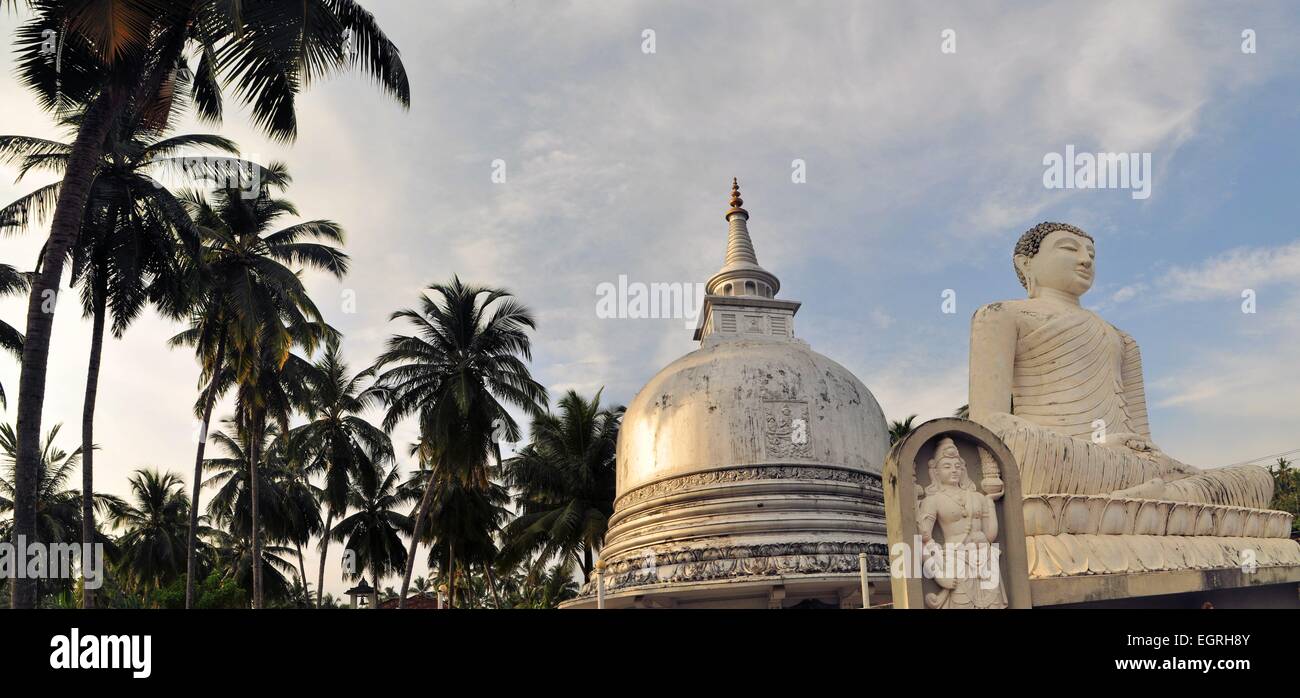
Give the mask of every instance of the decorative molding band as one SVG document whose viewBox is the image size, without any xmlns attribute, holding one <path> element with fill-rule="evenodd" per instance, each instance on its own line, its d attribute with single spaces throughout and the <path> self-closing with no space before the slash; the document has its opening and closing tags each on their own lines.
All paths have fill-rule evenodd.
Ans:
<svg viewBox="0 0 1300 698">
<path fill-rule="evenodd" d="M 604 574 L 606 591 L 611 591 L 631 587 L 660 584 L 678 584 L 742 578 L 844 573 L 849 574 L 859 572 L 859 553 L 868 553 L 868 569 L 872 572 L 889 572 L 888 547 L 883 543 L 834 541 L 830 542 L 814 542 L 684 547 L 670 544 L 641 548 L 607 562 Z M 594 580 L 583 587 L 582 594 L 594 593 Z"/>
<path fill-rule="evenodd" d="M 783 480 L 796 479 L 843 482 L 862 485 L 870 490 L 881 491 L 880 476 L 872 473 L 844 468 L 812 465 L 773 464 L 714 469 L 656 481 L 642 486 L 625 493 L 616 500 L 615 510 L 620 511 L 643 502 L 698 487 L 718 484 L 767 480 Z"/>
<path fill-rule="evenodd" d="M 1239 568 L 1246 572 L 1261 567 L 1300 565 L 1300 545 L 1290 539 L 1211 536 L 1120 535 L 1067 534 L 1026 536 L 1030 579 L 1105 574 L 1127 574 L 1156 571 L 1225 568 Z"/>
</svg>

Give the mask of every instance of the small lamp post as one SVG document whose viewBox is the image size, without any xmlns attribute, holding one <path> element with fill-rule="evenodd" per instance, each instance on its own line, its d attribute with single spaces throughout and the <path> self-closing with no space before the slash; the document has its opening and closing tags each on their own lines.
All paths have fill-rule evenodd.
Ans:
<svg viewBox="0 0 1300 698">
<path fill-rule="evenodd" d="M 870 592 L 870 588 L 868 576 L 868 554 L 864 551 L 859 553 L 859 563 L 862 604 L 862 609 L 868 609 L 870 606 L 869 596 Z"/>
<path fill-rule="evenodd" d="M 595 563 L 595 567 L 597 587 L 597 609 L 605 609 L 605 589 L 604 576 L 605 564 L 603 559 L 598 559 Z"/>
</svg>

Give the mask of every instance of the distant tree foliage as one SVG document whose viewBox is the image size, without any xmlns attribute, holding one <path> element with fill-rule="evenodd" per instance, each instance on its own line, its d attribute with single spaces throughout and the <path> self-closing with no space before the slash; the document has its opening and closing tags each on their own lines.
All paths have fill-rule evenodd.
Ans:
<svg viewBox="0 0 1300 698">
<path fill-rule="evenodd" d="M 1293 467 L 1293 462 L 1283 457 L 1279 457 L 1277 464 L 1269 466 L 1269 470 L 1274 480 L 1274 493 L 1270 508 L 1276 510 L 1288 512 L 1297 516 L 1292 522 L 1292 531 L 1300 531 L 1300 468 Z"/>
</svg>

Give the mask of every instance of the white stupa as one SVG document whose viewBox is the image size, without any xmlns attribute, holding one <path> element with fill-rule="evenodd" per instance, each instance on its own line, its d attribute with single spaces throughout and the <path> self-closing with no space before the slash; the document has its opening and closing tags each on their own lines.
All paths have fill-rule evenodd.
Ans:
<svg viewBox="0 0 1300 698">
<path fill-rule="evenodd" d="M 710 280 L 695 336 L 701 347 L 675 361 L 654 376 L 629 404 L 619 437 L 616 507 L 601 556 L 607 607 L 778 607 L 862 606 L 859 553 L 867 553 L 873 579 L 885 579 L 888 567 L 880 474 L 889 444 L 886 422 L 876 399 L 851 372 L 794 337 L 793 322 L 801 303 L 776 298 L 780 279 L 759 265 L 747 227 L 748 215 L 733 179 L 725 264 Z M 569 606 L 594 606 L 596 589 L 593 582 Z"/>
</svg>

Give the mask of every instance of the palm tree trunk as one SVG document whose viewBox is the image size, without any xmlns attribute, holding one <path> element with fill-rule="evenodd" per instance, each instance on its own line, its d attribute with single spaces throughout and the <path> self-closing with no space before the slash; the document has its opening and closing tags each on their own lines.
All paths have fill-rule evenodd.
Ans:
<svg viewBox="0 0 1300 698">
<path fill-rule="evenodd" d="M 95 408 L 104 334 L 106 309 L 106 294 L 103 280 L 97 277 L 94 282 L 92 343 L 91 343 L 83 408 L 82 441 L 82 491 L 81 495 L 83 552 L 89 551 L 94 542 L 95 525 L 93 503 L 94 494 L 93 481 L 93 454 L 94 450 L 93 429 Z M 83 571 L 82 606 L 86 610 L 96 607 L 94 590 L 86 587 Z"/>
<path fill-rule="evenodd" d="M 584 585 L 590 581 L 590 573 L 594 567 L 592 550 L 589 544 L 585 542 L 583 544 L 583 563 L 582 570 Z"/>
<path fill-rule="evenodd" d="M 434 489 L 434 479 L 432 470 L 430 470 L 427 484 L 420 503 L 413 529 L 412 538 L 410 544 L 397 609 L 404 608 L 412 574 L 419 542 L 428 513 L 431 506 Z"/>
<path fill-rule="evenodd" d="M 71 150 L 51 224 L 51 232 L 41 256 L 39 273 L 35 275 L 29 297 L 26 331 L 22 357 L 16 427 L 17 443 L 14 480 L 13 540 L 35 541 L 37 481 L 40 458 L 40 433 L 47 374 L 47 365 L 56 300 L 67 254 L 78 238 L 84 210 L 102 153 L 105 140 L 120 104 L 117 90 L 105 89 L 86 111 Z M 38 590 L 34 579 L 17 578 L 10 580 L 12 608 L 35 608 Z"/>
<path fill-rule="evenodd" d="M 187 556 L 187 572 L 185 609 L 193 608 L 196 584 L 197 566 L 197 534 L 203 461 L 209 425 L 216 398 L 216 391 L 224 357 L 226 339 L 224 331 L 218 340 L 212 375 L 205 396 L 202 420 L 197 446 L 191 502 L 190 502 Z"/>
<path fill-rule="evenodd" d="M 254 427 L 250 438 L 249 459 L 249 488 L 251 500 L 251 529 L 253 564 L 253 607 L 260 610 L 263 604 L 262 573 L 259 498 L 259 464 L 262 435 L 262 420 L 259 415 L 252 420 Z"/>
<path fill-rule="evenodd" d="M 488 585 L 494 600 L 495 606 L 498 610 L 502 608 L 501 601 L 491 570 L 491 565 L 487 563 L 483 563 L 483 567 Z"/>
<path fill-rule="evenodd" d="M 306 576 L 305 563 L 302 551 L 302 547 L 300 543 L 295 540 L 295 546 L 298 558 L 300 579 L 303 590 L 305 600 L 310 608 L 311 603 L 311 594 L 309 590 Z"/>
<path fill-rule="evenodd" d="M 321 608 L 323 601 L 323 587 L 325 572 L 326 562 L 334 513 L 332 507 L 328 509 L 326 524 L 322 537 L 322 546 L 319 564 L 318 582 L 316 596 L 316 604 L 317 608 Z"/>
<path fill-rule="evenodd" d="M 448 577 L 448 609 L 455 608 L 455 592 L 456 588 L 455 581 L 455 573 L 456 569 L 455 560 L 455 548 L 454 543 L 449 543 L 449 562 L 448 566 L 449 570 Z"/>
<path fill-rule="evenodd" d="M 378 602 L 378 598 L 380 579 L 378 572 L 376 571 L 372 574 L 373 580 L 373 586 L 371 594 L 371 609 L 377 610 L 379 607 Z"/>
</svg>

